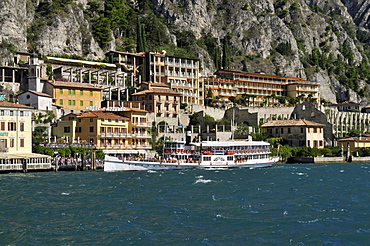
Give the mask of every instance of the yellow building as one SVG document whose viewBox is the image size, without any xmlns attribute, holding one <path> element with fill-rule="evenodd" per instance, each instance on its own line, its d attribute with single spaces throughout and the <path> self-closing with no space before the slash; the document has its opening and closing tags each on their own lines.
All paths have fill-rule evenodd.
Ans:
<svg viewBox="0 0 370 246">
<path fill-rule="evenodd" d="M 102 88 L 95 85 L 84 83 L 78 83 L 57 81 L 53 81 L 49 80 L 45 85 L 45 93 L 52 96 L 54 105 L 55 105 L 64 109 L 68 109 L 72 112 L 79 111 L 81 112 L 87 108 L 92 107 L 96 107 L 100 108 L 101 98 L 101 94 Z"/>
<path fill-rule="evenodd" d="M 112 112 L 106 111 L 88 111 L 81 113 L 71 113 L 61 118 L 53 128 L 53 135 L 58 139 L 69 142 L 74 142 L 87 143 L 92 145 L 96 148 L 101 149 L 107 154 L 120 154 L 141 153 L 145 153 L 145 149 L 150 149 L 151 147 L 148 142 L 150 135 L 148 132 L 149 127 L 147 123 L 147 111 L 143 110 L 127 108 L 122 108 L 121 111 L 116 111 Z"/>
<path fill-rule="evenodd" d="M 199 59 L 188 58 L 173 56 L 169 56 L 164 53 L 148 52 L 146 54 L 144 66 L 145 70 L 146 80 L 155 83 L 160 83 L 169 85 L 172 90 L 182 94 L 182 103 L 193 104 L 201 104 L 203 103 L 201 91 L 201 86 L 199 82 Z"/>
<path fill-rule="evenodd" d="M 33 108 L 26 106 L 8 102 L 0 101 L 0 152 L 19 153 L 32 153 L 32 142 L 31 115 L 32 115 L 31 111 Z"/>
<path fill-rule="evenodd" d="M 364 135 L 366 136 L 352 137 L 343 139 L 339 139 L 338 142 L 338 147 L 341 147 L 343 150 L 348 151 L 348 149 L 351 153 L 357 151 L 358 151 L 362 148 L 369 148 L 370 146 L 370 136 L 368 135 Z"/>
<path fill-rule="evenodd" d="M 304 146 L 320 148 L 324 148 L 324 138 L 323 129 L 325 125 L 310 121 L 302 119 L 295 120 L 275 120 L 264 123 L 261 127 L 269 133 L 272 137 L 277 138 L 282 138 L 287 141 L 287 145 L 294 147 L 300 147 Z"/>
<path fill-rule="evenodd" d="M 7 172 L 12 171 L 21 171 L 25 172 L 39 170 L 51 170 L 51 160 L 50 156 L 32 153 L 32 107 L 22 105 L 3 101 L 0 101 L 0 172 L 5 171 Z"/>
<path fill-rule="evenodd" d="M 205 89 L 217 90 L 224 94 L 219 94 L 220 97 L 227 98 L 231 96 L 240 97 L 244 94 L 246 94 L 251 97 L 249 105 L 254 106 L 259 106 L 263 103 L 269 105 L 273 105 L 274 103 L 278 103 L 278 97 L 287 97 L 296 98 L 300 96 L 304 98 L 318 100 L 319 98 L 319 84 L 317 83 L 300 78 L 288 77 L 283 76 L 269 75 L 262 73 L 250 73 L 238 71 L 220 70 L 215 73 L 216 75 L 223 80 L 216 81 L 212 78 L 204 78 Z M 270 96 L 275 95 L 274 98 Z M 215 88 L 215 82 L 217 83 Z M 224 88 L 224 91 L 220 90 Z"/>
<path fill-rule="evenodd" d="M 134 102 L 139 102 L 143 105 L 148 112 L 154 112 L 157 117 L 167 117 L 178 118 L 180 110 L 180 103 L 182 96 L 182 94 L 174 91 L 170 89 L 168 85 L 159 83 L 143 83 L 141 87 L 145 90 L 132 94 L 132 98 Z"/>
</svg>

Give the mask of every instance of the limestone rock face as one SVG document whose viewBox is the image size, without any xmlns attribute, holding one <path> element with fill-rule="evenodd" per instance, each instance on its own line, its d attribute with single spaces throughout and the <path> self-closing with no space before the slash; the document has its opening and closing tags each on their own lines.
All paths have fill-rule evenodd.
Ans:
<svg viewBox="0 0 370 246">
<path fill-rule="evenodd" d="M 25 48 L 27 43 L 27 34 L 26 36 L 27 23 L 31 20 L 30 18 L 31 14 L 28 16 L 27 12 L 26 1 L 16 0 L 10 0 L 8 1 L 0 1 L 0 32 L 1 42 L 6 42 L 14 44 L 19 48 Z"/>
<path fill-rule="evenodd" d="M 294 1 L 270 0 L 241 1 L 237 0 L 150 0 L 152 12 L 167 22 L 166 32 L 175 45 L 176 37 L 174 30 L 192 31 L 197 41 L 208 35 L 214 37 L 221 48 L 226 36 L 232 57 L 229 69 L 272 74 L 300 77 L 320 83 L 321 96 L 328 101 L 350 100 L 358 102 L 364 100 L 354 92 L 343 87 L 338 81 L 333 73 L 329 73 L 319 66 L 307 66 L 312 52 L 318 49 L 321 54 L 331 55 L 336 59 L 339 55 L 344 57 L 344 62 L 357 66 L 365 59 L 364 44 L 370 40 L 369 26 L 370 0 L 298 0 Z M 120 39 L 119 32 L 111 31 L 111 42 L 102 47 L 99 46 L 91 30 L 92 25 L 84 14 L 88 7 L 89 0 L 76 0 L 66 5 L 66 9 L 57 11 L 47 22 L 41 24 L 37 14 L 47 0 L 7 0 L 0 2 L 0 42 L 12 43 L 18 51 L 30 51 L 31 45 L 40 54 L 49 55 L 75 55 L 91 59 L 102 59 L 107 51 L 116 49 L 116 40 Z M 191 50 L 201 59 L 202 68 L 201 75 L 206 76 L 212 75 L 216 68 L 209 49 L 200 45 Z M 5 64 L 12 60 L 12 55 L 0 49 L 0 63 Z M 350 50 L 352 57 L 350 62 L 343 54 L 343 44 Z M 362 40 L 358 40 L 357 30 L 363 33 Z M 362 87 L 369 87 L 365 81 L 358 81 Z M 134 1 L 129 3 L 135 6 L 139 3 Z M 105 0 L 98 0 L 102 5 Z"/>
</svg>

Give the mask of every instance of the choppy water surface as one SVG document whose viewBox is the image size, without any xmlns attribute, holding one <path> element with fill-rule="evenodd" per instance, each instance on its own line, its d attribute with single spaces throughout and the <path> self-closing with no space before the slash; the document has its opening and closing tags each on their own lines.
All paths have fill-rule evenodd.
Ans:
<svg viewBox="0 0 370 246">
<path fill-rule="evenodd" d="M 101 171 L 15 174 L 0 174 L 0 245 L 198 245 L 370 245 L 370 163 L 346 163 L 344 164 L 309 164 L 279 165 L 273 168 L 260 169 L 204 170 L 105 173 Z"/>
</svg>

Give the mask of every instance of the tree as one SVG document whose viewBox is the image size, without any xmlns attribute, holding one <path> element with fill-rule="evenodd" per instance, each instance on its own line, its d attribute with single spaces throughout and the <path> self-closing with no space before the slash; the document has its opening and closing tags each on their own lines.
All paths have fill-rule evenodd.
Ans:
<svg viewBox="0 0 370 246">
<path fill-rule="evenodd" d="M 227 36 L 224 37 L 223 46 L 223 51 L 222 62 L 222 66 L 224 69 L 228 69 L 230 66 L 230 52 L 229 41 L 229 37 Z"/>
<path fill-rule="evenodd" d="M 245 93 L 243 94 L 242 95 L 243 102 L 245 106 L 249 106 L 249 101 L 251 97 L 251 95 Z"/>
<path fill-rule="evenodd" d="M 147 52 L 146 36 L 145 33 L 144 24 L 141 24 L 139 17 L 137 20 L 137 52 Z"/>
<path fill-rule="evenodd" d="M 95 151 L 95 155 L 96 159 L 100 159 L 101 160 L 105 158 L 105 154 L 104 154 L 103 150 L 99 149 Z"/>
</svg>

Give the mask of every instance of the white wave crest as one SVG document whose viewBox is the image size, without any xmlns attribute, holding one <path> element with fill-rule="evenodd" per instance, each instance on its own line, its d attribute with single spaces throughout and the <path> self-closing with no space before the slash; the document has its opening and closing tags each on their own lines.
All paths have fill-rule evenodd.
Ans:
<svg viewBox="0 0 370 246">
<path fill-rule="evenodd" d="M 196 180 L 195 184 L 200 183 L 209 183 L 214 181 L 211 180 L 199 179 L 197 180 Z"/>
</svg>

